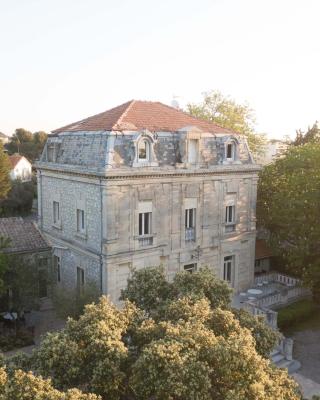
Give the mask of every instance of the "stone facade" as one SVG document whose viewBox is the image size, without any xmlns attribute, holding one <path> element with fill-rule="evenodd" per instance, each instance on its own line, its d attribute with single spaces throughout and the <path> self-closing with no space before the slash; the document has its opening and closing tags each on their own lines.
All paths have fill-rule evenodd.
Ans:
<svg viewBox="0 0 320 400">
<path fill-rule="evenodd" d="M 110 295 L 113 301 L 117 302 L 121 291 L 125 286 L 131 270 L 160 265 L 164 266 L 169 280 L 179 271 L 192 268 L 197 269 L 207 265 L 222 279 L 227 279 L 237 292 L 245 290 L 253 283 L 254 275 L 255 237 L 256 233 L 255 214 L 258 166 L 254 163 L 244 138 L 230 133 L 208 133 L 196 126 L 187 126 L 173 132 L 159 130 L 152 132 L 146 129 L 128 130 L 94 130 L 62 131 L 49 138 L 38 166 L 39 227 L 50 241 L 59 260 L 61 271 L 61 284 L 72 286 L 87 282 L 94 281 L 102 292 Z M 142 141 L 146 141 L 146 149 L 140 159 L 139 152 Z M 226 207 L 232 208 L 227 222 Z M 83 276 L 79 275 L 79 268 L 84 271 Z M 187 210 L 193 210 L 190 218 Z"/>
</svg>

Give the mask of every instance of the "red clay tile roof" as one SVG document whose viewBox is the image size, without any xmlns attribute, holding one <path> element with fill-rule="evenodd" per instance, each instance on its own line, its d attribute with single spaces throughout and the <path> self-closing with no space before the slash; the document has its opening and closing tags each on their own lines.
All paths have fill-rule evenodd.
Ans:
<svg viewBox="0 0 320 400">
<path fill-rule="evenodd" d="M 11 217 L 9 218 L 0 218 L 0 237 L 9 238 L 10 241 L 8 247 L 4 249 L 4 253 L 21 253 L 34 252 L 48 250 L 50 246 L 41 234 L 34 223 L 30 221 L 27 221 L 20 217 Z"/>
<path fill-rule="evenodd" d="M 220 127 L 216 124 L 193 117 L 182 111 L 158 102 L 142 101 L 133 100 L 101 113 L 55 130 L 52 133 L 68 132 L 104 130 L 109 131 L 133 130 L 133 131 L 145 129 L 154 132 L 158 132 L 165 131 L 174 132 L 186 126 L 194 126 L 205 132 L 218 133 L 232 133 L 230 130 Z"/>
<path fill-rule="evenodd" d="M 257 239 L 256 241 L 255 252 L 255 259 L 261 259 L 268 258 L 273 256 L 271 249 L 268 246 L 265 240 L 261 239 Z"/>
<path fill-rule="evenodd" d="M 19 163 L 18 162 L 24 157 L 18 154 L 12 154 L 14 155 L 10 155 L 9 158 L 11 165 L 12 169 L 16 167 L 15 166 Z"/>
</svg>

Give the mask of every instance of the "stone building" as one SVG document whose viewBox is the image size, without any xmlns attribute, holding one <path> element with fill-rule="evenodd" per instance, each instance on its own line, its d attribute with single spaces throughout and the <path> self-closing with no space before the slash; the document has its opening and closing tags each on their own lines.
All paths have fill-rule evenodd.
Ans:
<svg viewBox="0 0 320 400">
<path fill-rule="evenodd" d="M 178 270 L 194 271 L 206 265 L 213 270 L 217 276 L 228 281 L 236 292 L 244 290 L 253 283 L 256 227 L 255 212 L 258 167 L 253 160 L 245 138 L 212 123 L 195 118 L 181 111 L 157 102 L 131 101 L 113 109 L 53 131 L 49 137 L 40 160 L 37 164 L 38 178 L 39 226 L 54 248 L 54 263 L 59 273 L 61 284 L 72 285 L 80 290 L 87 282 L 94 281 L 102 292 L 110 295 L 113 301 L 117 301 L 132 269 L 163 265 L 170 281 Z"/>
</svg>

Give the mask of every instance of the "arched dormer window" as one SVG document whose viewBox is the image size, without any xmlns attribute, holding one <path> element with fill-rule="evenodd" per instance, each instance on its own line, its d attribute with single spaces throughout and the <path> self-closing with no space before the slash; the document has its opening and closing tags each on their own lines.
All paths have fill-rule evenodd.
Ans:
<svg viewBox="0 0 320 400">
<path fill-rule="evenodd" d="M 233 141 L 228 141 L 225 146 L 225 159 L 228 161 L 234 161 L 236 158 L 236 143 Z"/>
<path fill-rule="evenodd" d="M 151 161 L 150 160 L 150 144 L 149 140 L 144 138 L 145 139 L 140 140 L 138 144 L 138 161 L 147 162 Z"/>
</svg>

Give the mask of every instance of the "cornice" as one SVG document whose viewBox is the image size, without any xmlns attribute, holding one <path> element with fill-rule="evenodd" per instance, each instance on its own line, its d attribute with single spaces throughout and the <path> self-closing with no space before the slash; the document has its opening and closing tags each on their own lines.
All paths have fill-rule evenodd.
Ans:
<svg viewBox="0 0 320 400">
<path fill-rule="evenodd" d="M 40 171 L 46 171 L 64 175 L 70 175 L 88 178 L 106 180 L 133 180 L 149 178 L 150 179 L 164 178 L 187 177 L 201 177 L 219 175 L 229 175 L 234 174 L 238 175 L 243 174 L 253 174 L 258 173 L 262 168 L 258 165 L 247 165 L 243 166 L 238 165 L 234 166 L 219 166 L 214 169 L 175 170 L 171 171 L 167 170 L 163 170 L 141 171 L 141 169 L 126 171 L 117 171 L 117 172 L 110 170 L 104 173 L 89 171 L 81 171 L 69 168 L 67 170 L 56 165 L 54 166 L 42 165 L 38 164 L 36 168 Z"/>
</svg>

